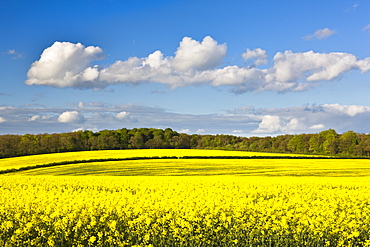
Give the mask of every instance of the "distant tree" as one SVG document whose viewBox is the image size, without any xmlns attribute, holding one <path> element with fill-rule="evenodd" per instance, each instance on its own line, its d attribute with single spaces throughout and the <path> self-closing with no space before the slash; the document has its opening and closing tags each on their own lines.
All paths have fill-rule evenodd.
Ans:
<svg viewBox="0 0 370 247">
<path fill-rule="evenodd" d="M 185 149 L 191 148 L 190 147 L 190 137 L 186 134 L 182 133 L 180 134 L 179 135 L 179 144 L 178 148 Z"/>
<path fill-rule="evenodd" d="M 313 134 L 315 135 L 312 135 L 308 142 L 309 146 L 309 152 L 315 154 L 322 154 L 323 152 L 323 146 L 324 138 L 318 134 Z"/>
<path fill-rule="evenodd" d="M 17 135 L 3 135 L 1 136 L 0 137 L 0 157 L 11 157 L 19 155 L 21 155 L 21 153 L 18 147 L 20 146 L 19 143 L 22 137 L 23 136 Z"/>
<path fill-rule="evenodd" d="M 190 136 L 190 148 L 194 148 L 198 147 L 199 140 L 202 138 L 198 135 L 196 134 L 194 134 Z"/>
<path fill-rule="evenodd" d="M 66 133 L 60 134 L 60 142 L 59 140 L 60 150 L 61 152 L 70 151 L 78 151 L 76 143 L 78 138 L 78 133 L 73 132 L 75 133 L 73 133 Z"/>
<path fill-rule="evenodd" d="M 341 154 L 346 155 L 353 155 L 354 153 L 354 148 L 358 145 L 360 140 L 358 136 L 355 132 L 351 131 L 348 131 L 346 132 L 340 136 L 339 141 L 339 149 Z"/>
<path fill-rule="evenodd" d="M 199 141 L 198 139 L 198 144 L 197 148 L 209 148 L 213 146 L 213 144 L 212 139 L 210 135 L 201 135 Z"/>
<path fill-rule="evenodd" d="M 171 147 L 171 145 L 170 141 L 173 136 L 178 136 L 178 133 L 174 131 L 170 128 L 166 128 L 164 131 L 163 135 L 163 139 L 165 143 L 165 145 L 168 149 L 169 148 Z"/>
<path fill-rule="evenodd" d="M 48 134 L 39 134 L 37 140 L 36 145 L 37 153 L 49 153 L 56 152 L 56 146 L 54 142 L 53 144 L 53 136 Z"/>
<path fill-rule="evenodd" d="M 129 144 L 129 137 L 128 130 L 125 128 L 120 129 L 116 130 L 118 142 L 119 142 L 119 149 L 127 149 Z"/>
<path fill-rule="evenodd" d="M 161 135 L 155 135 L 153 138 L 148 140 L 145 144 L 146 147 L 152 149 L 160 149 L 165 147 L 165 144 Z"/>
<path fill-rule="evenodd" d="M 36 135 L 26 134 L 22 136 L 17 148 L 19 151 L 19 152 L 21 155 L 36 154 L 38 153 L 37 146 L 38 137 Z"/>
<path fill-rule="evenodd" d="M 44 134 L 34 135 L 30 134 L 20 135 L 0 135 L 0 157 L 8 157 L 44 153 L 73 151 L 111 149 L 144 148 L 192 148 L 223 149 L 268 152 L 326 154 L 334 155 L 338 154 L 346 156 L 366 156 L 370 157 L 370 134 L 358 134 L 353 131 L 348 131 L 343 134 L 338 135 L 335 130 L 331 129 L 323 131 L 317 134 L 282 135 L 274 137 L 241 137 L 229 135 L 200 135 L 196 134 L 190 135 L 176 132 L 169 128 L 164 130 L 151 128 L 140 128 L 129 129 L 123 128 L 116 130 L 103 130 L 95 133 L 88 130 L 68 133 L 56 134 Z"/>
<path fill-rule="evenodd" d="M 93 150 L 92 139 L 94 138 L 94 134 L 93 132 L 89 130 L 84 130 L 86 131 L 79 131 L 75 133 L 77 133 L 79 137 L 79 141 L 81 150 L 85 150 L 85 151 L 89 150 Z"/>
<path fill-rule="evenodd" d="M 272 139 L 269 135 L 268 137 L 263 138 L 258 142 L 259 150 L 259 151 L 264 152 L 271 152 L 272 148 Z"/>
<path fill-rule="evenodd" d="M 131 137 L 129 142 L 131 147 L 132 148 L 137 149 L 141 149 L 145 147 L 145 139 L 143 134 L 139 131 L 135 133 L 134 136 Z"/>
<path fill-rule="evenodd" d="M 370 155 L 370 134 L 360 134 L 358 135 L 359 139 L 359 144 L 354 147 L 354 154 L 357 156 L 365 156 L 369 157 Z"/>
<path fill-rule="evenodd" d="M 364 155 L 369 156 L 370 156 L 370 134 L 369 134 L 365 136 L 363 143 Z"/>
<path fill-rule="evenodd" d="M 272 139 L 272 152 L 276 152 L 283 153 L 289 152 L 288 145 L 292 137 L 294 136 L 290 135 L 280 135 L 282 136 L 277 136 Z"/>
<path fill-rule="evenodd" d="M 249 150 L 252 151 L 260 151 L 260 145 L 259 147 L 260 140 L 263 138 L 257 137 L 251 137 L 250 140 Z"/>
<path fill-rule="evenodd" d="M 98 149 L 102 150 L 113 149 L 120 149 L 120 137 L 118 133 L 118 132 L 110 130 L 103 130 L 98 133 L 97 143 L 98 147 Z"/>
<path fill-rule="evenodd" d="M 338 135 L 335 130 L 331 129 L 325 131 L 323 131 L 319 133 L 320 136 L 324 138 L 323 146 L 323 150 L 325 154 L 329 154 L 333 155 L 338 153 L 338 143 L 337 139 Z"/>
<path fill-rule="evenodd" d="M 304 135 L 302 134 L 298 134 L 300 135 L 294 135 L 290 140 L 288 143 L 287 147 L 289 151 L 291 151 L 293 153 L 303 153 L 305 152 L 304 147 Z"/>
</svg>

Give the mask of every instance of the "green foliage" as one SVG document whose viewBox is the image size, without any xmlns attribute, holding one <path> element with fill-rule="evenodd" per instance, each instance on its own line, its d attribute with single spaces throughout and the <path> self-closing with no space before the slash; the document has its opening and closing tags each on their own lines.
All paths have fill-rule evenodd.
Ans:
<svg viewBox="0 0 370 247">
<path fill-rule="evenodd" d="M 317 134 L 284 135 L 273 137 L 241 137 L 229 135 L 199 135 L 195 134 L 191 135 L 176 132 L 169 128 L 164 130 L 151 128 L 129 129 L 124 128 L 116 130 L 104 130 L 95 133 L 91 131 L 81 131 L 69 133 L 56 134 L 22 135 L 0 135 L 0 158 L 26 155 L 61 152 L 101 150 L 144 149 L 218 149 L 262 152 L 285 153 L 316 154 L 350 156 L 348 157 L 360 156 L 370 157 L 370 134 L 358 134 L 352 131 L 341 134 L 337 134 L 335 130 L 331 129 L 323 131 Z"/>
</svg>

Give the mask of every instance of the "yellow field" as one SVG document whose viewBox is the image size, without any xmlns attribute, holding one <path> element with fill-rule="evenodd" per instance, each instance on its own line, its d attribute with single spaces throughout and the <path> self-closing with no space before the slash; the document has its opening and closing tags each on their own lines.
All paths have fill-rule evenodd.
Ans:
<svg viewBox="0 0 370 247">
<path fill-rule="evenodd" d="M 195 176 L 218 175 L 257 176 L 311 176 L 334 177 L 357 177 L 370 176 L 370 160 L 364 160 L 306 159 L 175 159 L 163 160 L 158 160 L 109 161 L 105 162 L 83 163 L 57 166 L 10 173 L 5 175 L 49 175 L 60 176 L 58 175 L 81 176 L 91 175 L 98 176 Z"/>
<path fill-rule="evenodd" d="M 172 159 L 168 160 L 142 160 L 83 163 L 40 168 L 0 175 L 0 246 L 173 246 L 341 246 L 370 246 L 370 160 L 294 159 Z M 0 160 L 0 169 L 17 168 L 55 162 L 104 158 L 148 157 L 159 156 L 255 156 L 268 154 L 207 150 L 126 150 L 122 151 L 98 151 L 29 156 Z"/>
<path fill-rule="evenodd" d="M 187 156 L 277 156 L 275 154 L 252 152 L 233 151 L 211 150 L 182 149 L 143 149 L 141 150 L 111 150 L 89 151 L 59 153 L 37 155 L 0 159 L 0 170 L 25 167 L 55 162 L 79 160 L 97 159 L 106 158 L 122 158 L 135 157 L 174 156 L 178 157 Z M 285 154 L 279 154 L 279 156 L 288 156 Z M 302 155 L 288 155 L 291 156 L 304 156 Z"/>
<path fill-rule="evenodd" d="M 262 177 L 212 176 L 202 177 L 94 177 L 90 176 L 76 177 L 61 176 L 57 177 L 39 176 L 3 176 L 0 183 L 0 246 L 366 246 L 370 244 L 370 186 L 367 178 L 306 178 L 278 177 L 274 178 Z"/>
</svg>

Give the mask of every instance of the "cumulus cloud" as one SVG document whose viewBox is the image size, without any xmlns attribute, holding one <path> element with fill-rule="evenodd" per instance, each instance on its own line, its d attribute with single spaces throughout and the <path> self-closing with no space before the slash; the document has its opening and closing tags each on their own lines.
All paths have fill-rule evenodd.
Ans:
<svg viewBox="0 0 370 247">
<path fill-rule="evenodd" d="M 251 66 L 257 66 L 261 64 L 267 64 L 268 61 L 267 60 L 268 55 L 266 51 L 259 48 L 253 50 L 247 49 L 245 53 L 242 54 L 242 56 L 244 60 L 255 59 L 255 61 L 253 65 Z"/>
<path fill-rule="evenodd" d="M 127 119 L 129 117 L 129 113 L 125 111 L 123 111 L 121 112 L 117 114 L 116 113 L 116 118 L 120 120 Z"/>
<path fill-rule="evenodd" d="M 300 79 L 303 79 L 309 82 L 316 81 L 326 81 L 334 79 L 338 77 L 342 74 L 352 69 L 363 68 L 361 69 L 367 70 L 367 64 L 358 64 L 359 60 L 352 54 L 338 52 L 326 53 L 316 53 L 312 51 L 301 53 L 294 53 L 291 51 L 285 51 L 284 53 L 278 52 L 274 57 L 274 71 L 273 75 L 276 81 L 285 82 L 295 82 Z"/>
<path fill-rule="evenodd" d="M 370 112 L 370 107 L 366 106 L 350 105 L 329 104 L 328 104 L 324 104 L 323 106 L 322 104 L 323 109 L 327 112 L 332 112 L 341 114 L 345 114 L 351 117 L 353 117 L 358 114 L 369 112 Z"/>
<path fill-rule="evenodd" d="M 264 115 L 261 122 L 258 126 L 258 128 L 253 131 L 252 132 L 252 133 L 261 134 L 272 134 L 279 133 L 292 134 L 297 132 L 306 130 L 305 118 L 300 118 L 281 116 L 273 115 Z"/>
<path fill-rule="evenodd" d="M 325 129 L 325 125 L 323 124 L 314 124 L 316 125 L 311 125 L 313 126 L 309 127 L 309 129 L 314 130 L 320 130 Z"/>
<path fill-rule="evenodd" d="M 337 32 L 333 30 L 331 30 L 328 28 L 323 28 L 325 29 L 320 29 L 314 32 L 314 33 L 303 37 L 304 40 L 311 40 L 316 39 L 320 40 L 325 39 L 331 36 Z"/>
<path fill-rule="evenodd" d="M 2 117 L 0 117 L 0 123 L 2 123 L 6 121 L 6 119 Z"/>
<path fill-rule="evenodd" d="M 52 46 L 44 50 L 40 57 L 40 59 L 32 64 L 27 74 L 28 78 L 25 83 L 29 85 L 42 85 L 58 87 L 77 87 L 86 88 L 94 86 L 93 80 L 97 79 L 98 67 L 90 67 L 92 61 L 104 58 L 103 52 L 101 48 L 92 46 L 86 47 L 80 43 L 75 44 L 68 42 L 55 42 Z"/>
<path fill-rule="evenodd" d="M 190 129 L 182 129 L 177 132 L 188 134 L 191 133 Z"/>
<path fill-rule="evenodd" d="M 227 53 L 227 44 L 220 44 L 207 35 L 201 43 L 189 37 L 184 37 L 176 51 L 174 56 L 166 56 L 159 50 L 143 58 L 133 57 L 123 61 L 119 60 L 108 66 L 102 67 L 92 64 L 96 60 L 104 58 L 103 49 L 91 46 L 86 47 L 79 43 L 75 44 L 67 42 L 56 42 L 50 47 L 44 50 L 39 60 L 33 63 L 27 74 L 26 85 L 41 85 L 57 87 L 92 88 L 102 88 L 115 84 L 127 84 L 132 85 L 155 82 L 165 84 L 171 89 L 194 85 L 230 86 L 234 93 L 242 93 L 250 91 L 303 91 L 316 86 L 322 82 L 339 78 L 342 74 L 351 70 L 359 70 L 364 73 L 370 70 L 370 57 L 360 60 L 352 54 L 340 52 L 318 53 L 311 51 L 295 53 L 291 51 L 279 52 L 272 59 L 273 65 L 265 70 L 256 67 L 267 62 L 267 52 L 259 48 L 253 50 L 247 49 L 241 56 L 246 60 L 254 59 L 254 65 L 247 67 L 235 65 L 219 67 Z"/>
<path fill-rule="evenodd" d="M 196 133 L 201 134 L 206 132 L 205 129 L 198 129 L 196 132 Z"/>
<path fill-rule="evenodd" d="M 41 119 L 47 119 L 50 117 L 38 115 L 33 115 L 32 117 L 27 120 L 33 122 L 31 121 L 35 121 Z"/>
<path fill-rule="evenodd" d="M 76 111 L 65 111 L 58 117 L 58 121 L 62 123 L 80 123 L 84 121 L 84 117 Z"/>
<path fill-rule="evenodd" d="M 279 116 L 276 116 L 267 115 L 263 116 L 262 120 L 258 127 L 258 129 L 254 130 L 253 133 L 275 133 L 281 130 L 281 120 Z"/>
<path fill-rule="evenodd" d="M 226 44 L 219 44 L 213 39 L 209 36 L 206 36 L 201 43 L 188 37 L 184 37 L 180 44 L 180 45 L 176 52 L 176 55 L 173 60 L 173 66 L 175 70 L 182 71 L 187 71 L 191 69 L 200 70 L 204 70 L 211 69 L 219 65 L 224 58 L 226 57 L 227 53 L 227 48 Z"/>
</svg>

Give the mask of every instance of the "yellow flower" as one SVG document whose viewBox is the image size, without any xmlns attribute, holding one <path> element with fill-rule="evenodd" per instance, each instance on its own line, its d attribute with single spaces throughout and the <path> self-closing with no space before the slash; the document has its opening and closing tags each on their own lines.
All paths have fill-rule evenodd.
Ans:
<svg viewBox="0 0 370 247">
<path fill-rule="evenodd" d="M 96 237 L 95 236 L 91 236 L 88 241 L 88 242 L 92 244 L 96 241 Z"/>
</svg>

